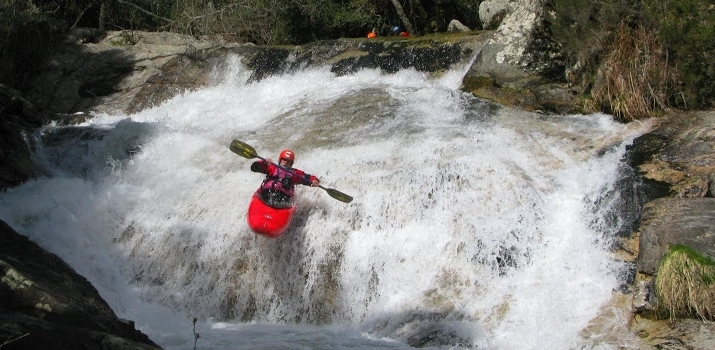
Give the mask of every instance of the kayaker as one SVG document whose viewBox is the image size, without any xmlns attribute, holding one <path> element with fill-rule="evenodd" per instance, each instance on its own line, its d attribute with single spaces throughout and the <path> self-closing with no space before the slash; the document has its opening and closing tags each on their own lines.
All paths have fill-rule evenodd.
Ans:
<svg viewBox="0 0 715 350">
<path fill-rule="evenodd" d="M 289 149 L 285 149 L 280 152 L 278 166 L 269 158 L 252 163 L 251 168 L 252 171 L 266 174 L 266 178 L 263 181 L 259 189 L 261 198 L 267 204 L 271 206 L 281 207 L 291 205 L 294 192 L 294 187 L 296 184 L 309 185 L 313 187 L 318 187 L 320 183 L 319 179 L 315 176 L 308 174 L 301 170 L 292 168 L 295 159 L 295 155 L 293 151 Z"/>
</svg>

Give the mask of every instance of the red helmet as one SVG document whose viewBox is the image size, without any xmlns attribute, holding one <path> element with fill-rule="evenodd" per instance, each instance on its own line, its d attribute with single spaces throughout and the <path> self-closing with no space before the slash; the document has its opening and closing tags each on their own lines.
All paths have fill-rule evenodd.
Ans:
<svg viewBox="0 0 715 350">
<path fill-rule="evenodd" d="M 291 164 L 293 163 L 295 158 L 294 153 L 292 150 L 288 149 L 283 149 L 285 150 L 282 150 L 279 156 L 279 161 L 283 159 L 284 159 L 288 160 Z"/>
</svg>

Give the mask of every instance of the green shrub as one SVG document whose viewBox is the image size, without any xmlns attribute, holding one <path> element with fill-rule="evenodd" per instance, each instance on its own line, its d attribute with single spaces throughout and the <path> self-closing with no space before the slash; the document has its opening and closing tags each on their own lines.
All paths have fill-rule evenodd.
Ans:
<svg viewBox="0 0 715 350">
<path fill-rule="evenodd" d="M 671 103 L 681 108 L 692 109 L 703 109 L 715 106 L 715 39 L 715 4 L 710 0 L 660 0 L 658 1 L 643 1 L 643 6 L 646 23 L 654 28 L 659 39 L 668 50 L 670 60 L 672 65 L 677 67 L 681 72 L 680 94 L 671 95 Z"/>
<path fill-rule="evenodd" d="M 715 106 L 715 42 L 715 4 L 710 0 L 551 0 L 546 3 L 553 9 L 547 21 L 555 41 L 561 44 L 567 60 L 566 67 L 579 67 L 580 73 L 579 92 L 586 95 L 595 94 L 594 100 L 602 110 L 616 115 L 624 120 L 629 120 L 652 116 L 669 107 L 684 109 L 707 109 Z M 638 53 L 629 63 L 617 63 L 615 57 L 627 58 L 623 52 Z M 645 97 L 638 99 L 638 84 L 643 84 Z M 624 31 L 627 35 L 634 34 L 639 38 L 623 37 Z M 665 79 L 656 86 L 650 85 L 660 79 Z M 603 67 L 607 72 L 598 72 Z"/>
<path fill-rule="evenodd" d="M 50 13 L 34 5 L 30 0 L 20 1 L 0 2 L 0 57 L 0 83 L 8 85 L 18 90 L 24 90 L 28 88 L 29 81 L 36 67 L 55 46 L 57 35 L 66 32 L 66 27 L 64 23 L 53 18 Z"/>
</svg>

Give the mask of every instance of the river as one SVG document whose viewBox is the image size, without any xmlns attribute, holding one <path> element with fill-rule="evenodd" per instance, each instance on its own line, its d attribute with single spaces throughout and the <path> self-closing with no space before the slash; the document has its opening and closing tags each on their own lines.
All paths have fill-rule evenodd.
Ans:
<svg viewBox="0 0 715 350">
<path fill-rule="evenodd" d="M 325 68 L 310 68 L 249 82 L 250 71 L 235 57 L 229 57 L 226 70 L 214 72 L 217 85 L 179 95 L 160 105 L 132 114 L 98 114 L 79 126 L 47 125 L 34 136 L 40 141 L 34 158 L 47 169 L 48 175 L 0 193 L 0 219 L 65 260 L 94 284 L 119 316 L 130 319 L 164 349 L 378 349 L 399 349 L 419 346 L 429 349 L 615 349 L 633 342 L 625 330 L 626 310 L 602 327 L 620 335 L 612 341 L 585 329 L 605 309 L 624 280 L 625 264 L 614 259 L 610 248 L 621 225 L 618 188 L 626 145 L 650 128 L 648 121 L 620 125 L 605 114 L 552 116 L 495 106 L 458 90 L 470 61 L 437 75 L 406 69 L 390 75 L 372 69 L 338 77 Z M 350 204 L 339 202 L 319 188 L 299 187 L 297 215 L 286 233 L 275 240 L 253 234 L 246 224 L 247 203 L 263 177 L 249 170 L 251 162 L 232 153 L 228 146 L 234 138 L 253 146 L 260 156 L 275 158 L 283 147 L 296 151 L 296 167 L 320 177 L 322 185 L 355 197 Z"/>
</svg>

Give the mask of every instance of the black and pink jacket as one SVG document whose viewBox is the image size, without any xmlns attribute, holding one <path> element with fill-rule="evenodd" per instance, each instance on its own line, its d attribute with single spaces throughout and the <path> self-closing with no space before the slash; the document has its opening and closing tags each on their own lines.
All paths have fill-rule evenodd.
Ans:
<svg viewBox="0 0 715 350">
<path fill-rule="evenodd" d="M 294 185 L 297 184 L 310 185 L 313 180 L 318 180 L 318 177 L 306 173 L 300 169 L 290 168 L 290 172 L 285 170 L 274 163 L 268 164 L 264 160 L 260 160 L 253 163 L 251 166 L 252 171 L 266 174 L 266 177 L 261 185 L 260 189 L 277 190 L 287 195 L 292 197 L 294 193 Z"/>
</svg>

